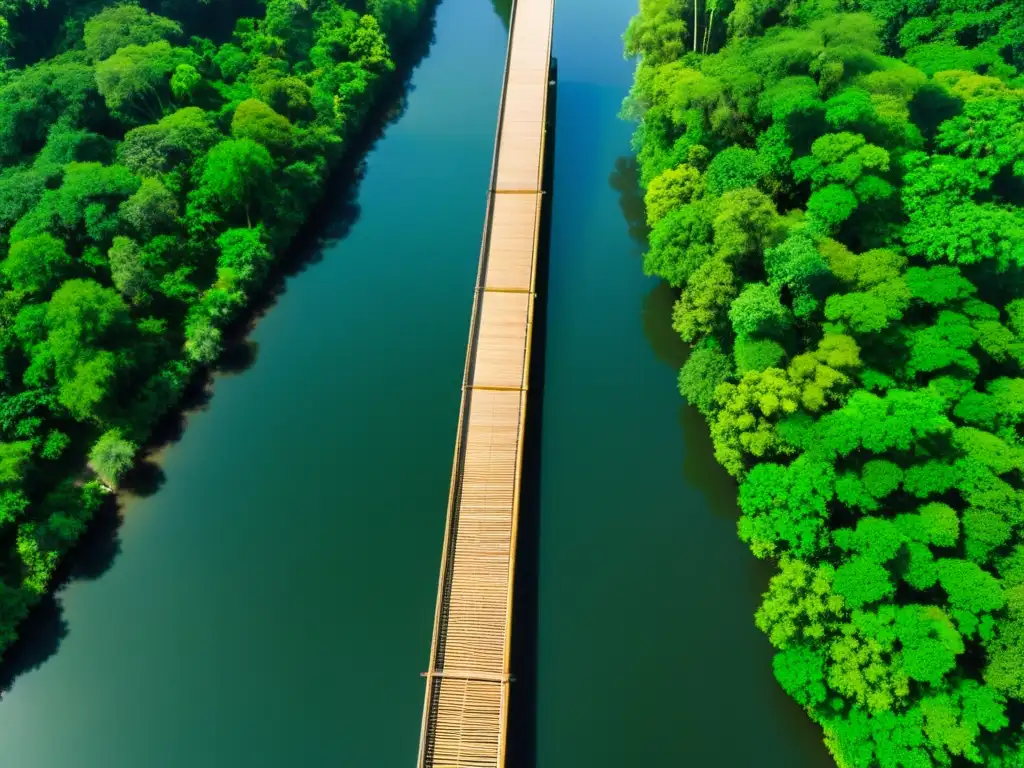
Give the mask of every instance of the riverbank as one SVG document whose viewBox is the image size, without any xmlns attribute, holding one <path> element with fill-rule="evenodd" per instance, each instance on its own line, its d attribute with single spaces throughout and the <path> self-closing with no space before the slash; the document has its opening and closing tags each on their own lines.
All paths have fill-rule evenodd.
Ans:
<svg viewBox="0 0 1024 768">
<path fill-rule="evenodd" d="M 404 113 L 407 91 L 416 66 L 426 56 L 433 39 L 433 13 L 437 3 L 430 2 L 396 56 L 396 72 L 382 86 L 374 107 L 369 110 L 361 128 L 353 131 L 343 154 L 338 157 L 320 201 L 311 205 L 309 220 L 272 265 L 261 285 L 255 286 L 248 305 L 223 328 L 224 349 L 214 364 L 193 366 L 178 401 L 155 422 L 152 432 L 140 448 L 134 464 L 124 474 L 115 493 L 97 498 L 88 527 L 82 530 L 80 538 L 70 542 L 55 568 L 51 582 L 39 598 L 43 605 L 32 606 L 18 637 L 4 649 L 0 670 L 0 691 L 7 691 L 18 676 L 36 668 L 55 653 L 68 628 L 54 594 L 75 581 L 97 579 L 110 568 L 120 551 L 119 533 L 123 506 L 158 493 L 166 478 L 161 459 L 165 452 L 182 439 L 190 416 L 209 408 L 217 378 L 242 374 L 255 363 L 258 347 L 250 338 L 257 324 L 276 305 L 290 281 L 314 264 L 324 237 L 343 239 L 358 218 L 357 193 L 366 169 L 366 156 L 385 133 Z"/>
<path fill-rule="evenodd" d="M 530 622 L 537 628 L 535 642 L 519 651 L 534 655 L 514 668 L 513 707 L 535 690 L 532 732 L 514 723 L 510 748 L 538 768 L 702 765 L 822 768 L 831 764 L 818 732 L 772 679 L 770 648 L 749 619 L 768 576 L 735 537 L 735 486 L 711 457 L 704 427 L 679 400 L 674 381 L 684 345 L 663 321 L 672 295 L 638 269 L 645 246 L 642 205 L 630 143 L 631 126 L 616 117 L 635 68 L 621 57 L 622 31 L 637 8 L 634 0 L 556 0 L 554 45 L 559 71 L 551 225 L 542 385 L 530 388 L 543 402 L 543 419 L 532 433 L 539 441 L 542 461 L 536 480 L 537 509 L 521 513 L 537 530 L 535 538 L 522 533 L 519 546 L 536 548 L 537 615 L 517 609 L 513 625 Z M 517 601 L 528 590 L 528 563 L 517 564 Z"/>
<path fill-rule="evenodd" d="M 215 127 L 194 104 L 216 105 L 214 71 L 227 79 L 235 64 L 221 54 L 243 57 L 247 44 L 244 30 L 219 49 L 193 39 L 193 49 L 161 48 L 149 38 L 181 34 L 174 21 L 115 6 L 85 24 L 86 51 L 65 55 L 77 64 L 60 65 L 43 61 L 12 77 L 5 91 L 17 91 L 32 73 L 62 66 L 86 68 L 86 62 L 114 53 L 95 65 L 102 72 L 126 51 L 138 50 L 138 57 L 171 55 L 177 63 L 169 86 L 187 105 L 153 125 L 131 128 L 119 144 L 84 129 L 80 134 L 102 150 L 83 155 L 83 138 L 73 139 L 69 165 L 52 167 L 62 184 L 56 192 L 45 192 L 10 229 L 11 255 L 7 258 L 8 300 L 34 291 L 51 301 L 23 309 L 16 322 L 38 308 L 46 313 L 41 336 L 23 338 L 33 366 L 50 355 L 56 359 L 56 392 L 45 397 L 30 388 L 18 394 L 6 389 L 5 437 L 15 433 L 23 441 L 5 444 L 20 473 L 34 481 L 15 491 L 19 477 L 5 479 L 8 503 L 26 504 L 56 483 L 59 489 L 5 521 L 17 538 L 15 559 L 5 567 L 0 652 L 16 638 L 16 626 L 49 588 L 61 558 L 77 541 L 102 504 L 102 485 L 112 486 L 125 473 L 138 490 L 153 482 L 152 471 L 129 471 L 139 443 L 150 450 L 167 432 L 160 424 L 185 396 L 195 400 L 226 340 L 237 340 L 270 298 L 268 288 L 280 280 L 279 254 L 287 252 L 308 210 L 323 197 L 322 177 L 356 162 L 381 115 L 375 105 L 389 102 L 405 83 L 432 6 L 430 2 L 393 4 L 397 16 L 380 19 L 392 29 L 392 42 L 406 51 L 396 68 L 380 36 L 360 92 L 361 106 L 335 117 L 333 148 L 312 163 L 302 159 L 314 134 L 330 139 L 323 121 L 298 143 L 305 118 L 296 100 L 316 95 L 297 77 L 234 85 L 233 101 L 218 119 L 230 124 L 230 134 L 196 162 L 192 184 L 164 163 L 146 141 L 215 143 Z M 85 205 L 91 199 L 121 201 L 118 217 L 107 208 L 105 223 L 88 224 L 84 232 L 54 228 L 44 216 L 48 205 Z M 54 271 L 49 284 L 34 283 L 11 267 L 21 246 L 37 252 L 45 245 Z M 276 212 L 264 210 L 255 230 L 252 208 L 269 192 L 249 189 L 261 173 L 279 174 Z M 336 5 L 317 12 L 315 37 L 360 18 Z M 83 443 L 101 436 L 90 452 L 90 465 L 100 476 L 99 482 L 61 482 L 64 473 L 77 474 Z M 0 183 L 6 194 L 26 176 L 39 171 L 58 129 L 51 126 L 48 142 L 30 170 L 12 169 Z M 108 315 L 94 328 L 75 326 L 64 319 L 102 306 Z M 97 74 L 97 83 L 113 114 L 132 96 L 103 91 L 105 80 Z M 103 159 L 103 146 L 117 147 L 119 166 L 83 165 L 85 159 Z M 298 188 L 289 185 L 305 173 L 301 208 L 289 212 Z M 176 252 L 172 234 L 177 225 L 189 230 L 180 235 L 185 251 Z M 282 108 L 295 122 L 253 97 L 256 91 Z M 174 357 L 175 323 L 181 323 L 183 347 Z M 243 227 L 230 228 L 242 202 L 245 208 Z M 247 200 L 235 199 L 235 215 L 223 195 L 254 195 Z M 70 333 L 77 341 L 67 352 L 57 345 Z M 34 430 L 51 425 L 45 441 L 25 429 Z M 99 366 L 95 380 L 83 378 L 87 366 Z M 168 271 L 168 259 L 182 259 L 188 264 Z M 203 262 L 214 250 L 216 275 Z M 105 238 L 111 245 L 108 257 L 98 261 Z M 60 266 L 81 247 L 80 261 Z M 215 282 L 202 292 L 203 271 Z M 239 364 L 229 350 L 227 365 Z M 166 64 L 154 62 L 157 77 Z M 253 115 L 251 126 L 238 115 Z"/>
<path fill-rule="evenodd" d="M 87 574 L 76 572 L 84 551 L 71 556 L 72 578 L 57 597 L 63 628 L 44 663 L 19 675 L 0 702 L 0 755 L 27 768 L 176 768 L 183 765 L 211 768 L 237 762 L 258 768 L 292 764 L 399 765 L 415 761 L 435 588 L 468 319 L 479 250 L 507 33 L 487 2 L 445 0 L 435 11 L 430 52 L 415 69 L 396 116 L 360 164 L 358 189 L 330 195 L 298 243 L 286 287 L 253 329 L 238 367 L 214 376 L 210 401 L 187 416 L 187 427 L 151 459 L 160 468 L 158 487 L 143 497 L 126 492 L 117 539 L 98 542 L 115 553 Z"/>
<path fill-rule="evenodd" d="M 691 351 L 679 374 L 679 390 L 709 421 L 716 460 L 739 482 L 739 535 L 757 556 L 778 566 L 754 620 L 777 650 L 771 666 L 780 685 L 823 730 L 825 744 L 842 768 L 967 763 L 1014 766 L 1021 758 L 1020 728 L 1023 546 L 1019 533 L 1022 441 L 1016 404 L 1024 379 L 1024 236 L 1018 151 L 1008 149 L 1024 108 L 1024 29 L 1005 4 L 981 2 L 965 16 L 955 2 L 914 11 L 865 0 L 838 12 L 827 2 L 753 9 L 747 4 L 695 13 L 645 2 L 625 33 L 626 52 L 640 61 L 623 113 L 639 123 L 634 139 L 651 235 L 643 270 L 678 290 L 670 323 Z"/>
</svg>

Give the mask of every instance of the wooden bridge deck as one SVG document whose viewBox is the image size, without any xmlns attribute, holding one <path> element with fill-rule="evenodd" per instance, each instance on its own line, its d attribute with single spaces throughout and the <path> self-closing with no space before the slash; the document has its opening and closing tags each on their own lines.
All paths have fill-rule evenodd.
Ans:
<svg viewBox="0 0 1024 768">
<path fill-rule="evenodd" d="M 513 584 L 539 238 L 554 0 L 516 0 L 513 7 L 486 217 L 470 330 L 429 665 L 418 762 L 419 768 L 500 768 L 505 763 Z"/>
</svg>

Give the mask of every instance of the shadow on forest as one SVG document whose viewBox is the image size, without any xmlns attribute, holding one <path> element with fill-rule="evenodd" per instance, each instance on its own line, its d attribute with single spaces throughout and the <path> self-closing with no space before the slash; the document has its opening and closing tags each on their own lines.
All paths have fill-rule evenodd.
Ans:
<svg viewBox="0 0 1024 768">
<path fill-rule="evenodd" d="M 161 451 L 182 439 L 189 417 L 209 407 L 217 377 L 241 374 L 253 366 L 258 356 L 258 344 L 248 338 L 257 321 L 273 308 L 286 289 L 288 281 L 322 259 L 325 250 L 347 236 L 359 218 L 358 190 L 367 168 L 366 158 L 388 129 L 406 112 L 413 74 L 435 41 L 435 1 L 396 62 L 400 76 L 392 81 L 362 130 L 348 140 L 348 150 L 326 183 L 323 198 L 275 266 L 264 289 L 254 296 L 244 315 L 224 331 L 224 352 L 212 368 L 199 371 L 188 385 L 178 405 L 156 424 L 134 467 L 122 478 L 121 489 L 131 496 L 147 497 L 156 493 L 167 479 L 158 458 Z M 117 498 L 109 497 L 57 570 L 50 589 L 19 627 L 19 639 L 7 650 L 0 665 L 0 695 L 9 690 L 18 677 L 39 667 L 55 654 L 69 630 L 60 605 L 60 591 L 72 582 L 96 580 L 111 568 L 121 550 L 120 536 L 121 506 Z"/>
</svg>

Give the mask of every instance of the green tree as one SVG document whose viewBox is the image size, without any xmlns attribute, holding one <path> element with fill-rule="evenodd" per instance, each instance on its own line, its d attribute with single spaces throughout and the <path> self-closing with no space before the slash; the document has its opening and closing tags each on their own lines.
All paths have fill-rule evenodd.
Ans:
<svg viewBox="0 0 1024 768">
<path fill-rule="evenodd" d="M 828 503 L 834 498 L 835 472 L 830 464 L 801 457 L 788 466 L 762 462 L 752 469 L 740 485 L 739 500 L 743 514 L 739 522 L 739 537 L 749 543 L 755 555 L 759 557 L 777 556 L 783 551 L 789 551 L 801 558 L 812 558 L 829 540 L 826 524 Z"/>
<path fill-rule="evenodd" d="M 732 303 L 729 313 L 729 317 L 734 333 L 738 336 L 770 336 L 779 337 L 783 335 L 792 323 L 790 311 L 781 303 L 778 290 L 761 283 L 749 283 Z"/>
<path fill-rule="evenodd" d="M 770 339 L 755 339 L 741 335 L 736 340 L 733 351 L 737 376 L 750 372 L 760 372 L 772 367 L 778 367 L 785 356 L 785 349 L 778 343 Z"/>
<path fill-rule="evenodd" d="M 44 324 L 47 334 L 42 354 L 52 356 L 60 401 L 77 419 L 84 420 L 95 416 L 97 407 L 111 394 L 117 367 L 118 351 L 117 343 L 127 337 L 130 320 L 127 308 L 117 293 L 89 280 L 68 280 L 56 291 L 46 307 Z"/>
<path fill-rule="evenodd" d="M 710 240 L 712 231 L 706 207 L 699 204 L 680 206 L 663 217 L 654 225 L 649 237 L 650 247 L 644 258 L 644 270 L 646 274 L 661 277 L 675 287 L 685 285 L 698 270 L 711 256 Z"/>
<path fill-rule="evenodd" d="M 209 116 L 197 107 L 185 107 L 162 118 L 156 124 L 141 126 L 128 132 L 118 149 L 119 159 L 122 164 L 136 173 L 150 176 L 173 170 L 179 166 L 191 162 L 204 154 L 221 138 Z"/>
<path fill-rule="evenodd" d="M 805 233 L 795 233 L 776 247 L 767 249 L 764 256 L 765 268 L 769 277 L 769 283 L 777 290 L 788 289 L 792 294 L 792 312 L 799 318 L 808 317 L 819 308 L 822 300 L 827 296 L 835 281 L 828 265 L 810 237 Z"/>
<path fill-rule="evenodd" d="M 974 763 L 981 762 L 981 752 L 977 742 L 983 729 L 990 732 L 995 732 L 1005 728 L 1008 722 L 1005 712 L 1005 701 L 999 693 L 972 680 L 962 680 L 949 692 L 937 693 L 923 699 L 920 706 L 925 720 L 924 730 L 932 747 L 940 752 L 955 756 L 962 756 Z"/>
<path fill-rule="evenodd" d="M 101 11 L 86 22 L 84 28 L 84 39 L 86 52 L 92 61 L 97 62 L 108 58 L 124 47 L 131 45 L 142 46 L 159 41 L 173 39 L 182 33 L 180 25 L 169 19 L 150 13 L 137 5 L 129 3 L 118 3 Z"/>
<path fill-rule="evenodd" d="M 135 301 L 141 297 L 149 284 L 149 276 L 142 262 L 141 249 L 135 241 L 125 237 L 115 237 L 108 254 L 112 280 L 116 288 L 130 301 Z"/>
<path fill-rule="evenodd" d="M 848 615 L 842 598 L 833 591 L 834 570 L 828 563 L 815 566 L 789 556 L 783 556 L 779 562 L 779 572 L 771 578 L 769 590 L 763 597 L 763 601 L 755 616 L 755 623 L 768 637 L 774 647 L 785 650 L 795 645 L 816 644 L 836 631 Z"/>
<path fill-rule="evenodd" d="M 169 96 L 171 75 L 179 66 L 190 65 L 194 55 L 187 49 L 173 48 L 166 40 L 143 45 L 130 45 L 122 48 L 96 65 L 96 80 L 98 89 L 110 110 L 116 114 L 137 122 L 146 122 L 157 120 L 168 112 L 167 100 Z"/>
<path fill-rule="evenodd" d="M 850 607 L 857 608 L 892 596 L 895 590 L 888 571 L 871 557 L 860 556 L 852 558 L 844 563 L 836 570 L 834 588 L 837 594 L 841 595 Z"/>
<path fill-rule="evenodd" d="M 717 197 L 727 192 L 748 187 L 756 187 L 761 175 L 756 151 L 733 146 L 718 153 L 708 167 L 705 178 L 708 193 Z"/>
<path fill-rule="evenodd" d="M 197 191 L 200 196 L 212 200 L 227 217 L 236 212 L 243 212 L 247 226 L 252 227 L 253 209 L 269 197 L 273 160 L 266 148 L 252 140 L 244 139 L 224 140 L 212 148 L 205 159 Z"/>
<path fill-rule="evenodd" d="M 711 414 L 714 401 L 714 394 L 718 386 L 726 381 L 733 373 L 733 366 L 728 356 L 723 353 L 713 338 L 695 348 L 680 371 L 678 381 L 679 392 L 705 415 Z"/>
<path fill-rule="evenodd" d="M 8 545 L 0 561 L 0 653 L 15 640 L 18 624 L 50 586 L 60 559 L 81 535 L 94 513 L 161 416 L 178 401 L 197 368 L 218 358 L 224 329 L 264 280 L 273 257 L 287 246 L 322 195 L 325 178 L 341 157 L 342 145 L 362 130 L 382 96 L 392 93 L 392 44 L 406 51 L 427 3 L 422 0 L 372 0 L 354 5 L 288 0 L 233 4 L 221 0 L 156 3 L 175 19 L 155 15 L 134 2 L 0 0 L 0 277 L 0 523 Z M 198 37 L 182 40 L 183 28 L 208 29 L 235 23 L 231 43 Z M 81 469 L 88 462 L 102 479 L 82 480 Z M 1000 341 L 992 329 L 984 333 L 989 348 Z"/>
<path fill-rule="evenodd" d="M 294 142 L 293 127 L 289 120 L 276 112 L 268 105 L 256 99 L 247 99 L 236 107 L 231 126 L 232 134 L 236 139 L 249 139 L 262 145 L 273 152 L 284 153 L 291 149 Z"/>
<path fill-rule="evenodd" d="M 634 140 L 651 233 L 643 270 L 682 289 L 671 322 L 684 341 L 697 345 L 680 374 L 679 389 L 709 420 L 716 459 L 739 481 L 740 535 L 758 556 L 782 559 L 756 620 L 779 651 L 772 664 L 780 684 L 823 728 L 827 745 L 842 768 L 922 768 L 974 764 L 1003 768 L 1024 765 L 1020 702 L 1024 702 L 1024 490 L 1024 298 L 1024 215 L 1021 210 L 1024 169 L 1024 17 L 997 0 L 863 0 L 793 3 L 772 0 L 709 1 L 703 7 L 644 1 L 626 36 L 626 52 L 640 59 L 622 115 L 639 123 Z"/>
<path fill-rule="evenodd" d="M 140 181 L 127 169 L 118 165 L 104 166 L 98 163 L 73 163 L 65 168 L 61 185 L 44 193 L 39 203 L 25 214 L 12 228 L 9 239 L 12 243 L 34 236 L 49 233 L 64 241 L 71 252 L 81 251 L 88 243 L 106 247 L 119 227 L 118 206 L 139 189 Z"/>
<path fill-rule="evenodd" d="M 208 319 L 195 321 L 186 328 L 186 336 L 185 349 L 191 359 L 202 364 L 212 364 L 219 357 L 222 347 L 222 336 L 221 331 L 210 323 Z"/>
<path fill-rule="evenodd" d="M 704 181 L 699 170 L 687 164 L 681 164 L 675 168 L 666 170 L 650 182 L 645 193 L 645 205 L 648 224 L 653 227 L 664 217 L 680 207 L 689 203 L 703 191 Z M 710 221 L 707 226 L 710 230 Z"/>
<path fill-rule="evenodd" d="M 71 271 L 71 260 L 67 253 L 63 242 L 48 234 L 41 234 L 15 242 L 1 266 L 4 274 L 14 288 L 28 293 L 41 294 L 50 291 Z"/>
<path fill-rule="evenodd" d="M 812 710 L 826 701 L 828 693 L 825 683 L 825 660 L 822 653 L 809 646 L 796 646 L 775 654 L 773 661 L 773 670 L 776 678 L 785 691 L 802 706 Z"/>
<path fill-rule="evenodd" d="M 253 284 L 263 276 L 272 258 L 272 254 L 264 243 L 264 233 L 261 227 L 227 230 L 217 239 L 217 244 L 220 249 L 220 255 L 218 259 L 218 266 L 221 271 L 229 271 L 233 279 L 243 287 Z"/>
<path fill-rule="evenodd" d="M 91 466 L 104 482 L 110 486 L 115 487 L 118 481 L 134 462 L 137 446 L 130 441 L 124 439 L 120 431 L 115 428 L 104 433 L 96 442 L 90 450 L 89 459 Z"/>
<path fill-rule="evenodd" d="M 1007 599 L 1007 616 L 998 622 L 995 635 L 986 645 L 988 656 L 988 663 L 984 670 L 984 679 L 986 684 L 1001 694 L 1019 701 L 1024 700 L 1024 620 L 1021 585 L 1017 584 L 1006 591 Z"/>
<path fill-rule="evenodd" d="M 625 45 L 626 55 L 630 57 L 642 56 L 646 63 L 653 65 L 674 61 L 685 52 L 685 39 L 687 31 L 685 18 L 689 8 L 684 0 L 641 0 L 641 11 L 631 22 L 625 36 Z"/>
<path fill-rule="evenodd" d="M 736 293 L 736 281 L 734 271 L 726 260 L 713 257 L 701 264 L 691 275 L 681 296 L 674 306 L 672 321 L 673 327 L 685 341 L 692 342 L 711 333 L 722 324 L 729 306 Z"/>
<path fill-rule="evenodd" d="M 171 78 L 170 84 L 171 90 L 175 98 L 181 101 L 190 101 L 202 81 L 202 77 L 193 64 L 184 63 L 177 65 Z"/>
<path fill-rule="evenodd" d="M 179 207 L 174 195 L 162 182 L 155 178 L 143 178 L 139 189 L 122 203 L 119 208 L 120 218 L 131 227 L 142 238 L 150 238 L 158 234 L 173 230 L 178 221 Z"/>
</svg>

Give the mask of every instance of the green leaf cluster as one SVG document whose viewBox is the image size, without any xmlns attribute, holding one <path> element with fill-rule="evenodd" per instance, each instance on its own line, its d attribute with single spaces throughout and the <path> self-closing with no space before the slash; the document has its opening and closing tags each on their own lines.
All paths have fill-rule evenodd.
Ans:
<svg viewBox="0 0 1024 768">
<path fill-rule="evenodd" d="M 781 686 L 822 726 L 826 742 L 841 768 L 922 768 L 971 764 L 1009 767 L 1024 761 L 1024 575 L 1024 36 L 1024 13 L 1000 0 L 738 0 L 701 4 L 644 1 L 627 34 L 627 54 L 639 57 L 636 79 L 622 113 L 639 124 L 634 138 L 652 233 L 644 269 L 680 290 L 671 324 L 694 349 L 679 375 L 680 390 L 708 419 L 717 459 L 739 482 L 739 535 L 757 556 L 776 560 L 779 568 L 754 619 L 778 651 L 772 667 Z"/>
<path fill-rule="evenodd" d="M 405 44 L 427 4 L 425 0 L 318 1 L 270 0 L 256 5 L 225 0 L 85 3 L 50 0 L 46 24 L 32 13 L 46 1 L 0 0 L 0 87 L 0 540 L 6 543 L 0 558 L 0 653 L 15 638 L 17 625 L 48 584 L 61 555 L 72 546 L 102 501 L 126 475 L 157 420 L 174 405 L 197 368 L 218 360 L 226 325 L 236 320 L 307 216 L 348 138 L 361 129 L 395 69 L 391 47 Z M 220 5 L 215 16 L 235 23 L 220 43 L 191 34 L 207 28 L 211 2 Z M 46 38 L 55 20 L 61 32 Z M 259 18 L 242 17 L 256 7 Z"/>
</svg>

